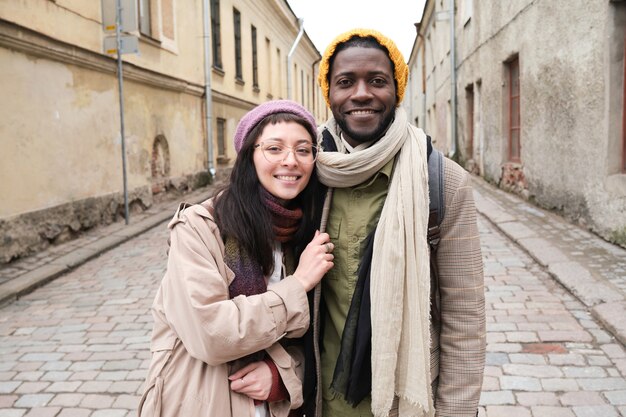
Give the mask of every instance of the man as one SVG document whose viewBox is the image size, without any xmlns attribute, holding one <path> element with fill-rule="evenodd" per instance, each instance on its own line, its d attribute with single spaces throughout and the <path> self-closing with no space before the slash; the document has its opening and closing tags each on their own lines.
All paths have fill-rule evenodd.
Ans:
<svg viewBox="0 0 626 417">
<path fill-rule="evenodd" d="M 445 211 L 435 265 L 439 277 L 431 284 L 427 235 L 429 206 L 427 157 L 430 143 L 423 131 L 409 124 L 405 112 L 399 107 L 405 91 L 408 75 L 407 65 L 393 41 L 376 31 L 356 29 L 339 36 L 329 45 L 320 63 L 319 83 L 333 116 L 318 131 L 323 150 L 318 157 L 318 176 L 330 188 L 326 230 L 334 244 L 335 265 L 315 291 L 313 303 L 313 336 L 315 367 L 314 387 L 304 387 L 308 400 L 307 415 L 330 417 L 368 416 L 446 416 L 473 417 L 477 415 L 485 357 L 485 319 L 482 259 L 469 174 L 451 160 L 444 159 Z"/>
</svg>

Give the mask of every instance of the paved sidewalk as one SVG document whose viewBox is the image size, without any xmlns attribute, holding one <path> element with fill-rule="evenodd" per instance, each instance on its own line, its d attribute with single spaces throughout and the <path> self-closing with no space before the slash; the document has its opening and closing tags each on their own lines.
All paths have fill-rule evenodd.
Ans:
<svg viewBox="0 0 626 417">
<path fill-rule="evenodd" d="M 626 345 L 626 249 L 612 244 L 550 212 L 541 209 L 513 195 L 498 189 L 479 178 L 474 177 L 474 188 L 478 212 L 482 214 L 501 231 L 523 249 L 553 277 L 588 308 L 592 315 L 622 344 Z"/>
<path fill-rule="evenodd" d="M 549 212 L 538 208 L 514 195 L 502 191 L 478 177 L 473 177 L 477 210 L 506 235 L 526 251 L 559 282 L 582 302 L 591 312 L 621 343 L 626 345 L 626 249 L 613 245 Z M 183 197 L 155 204 L 143 213 L 132 215 L 130 224 L 126 226 L 123 221 L 86 233 L 79 238 L 63 245 L 53 247 L 36 255 L 0 268 L 0 303 L 13 300 L 129 239 L 171 219 L 179 201 L 200 202 L 210 195 L 213 185 L 195 191 Z"/>
<path fill-rule="evenodd" d="M 100 226 L 85 232 L 79 237 L 60 245 L 52 246 L 34 255 L 18 260 L 7 265 L 0 265 L 0 305 L 13 301 L 63 274 L 68 272 L 101 254 L 142 233 L 167 221 L 172 218 L 180 202 L 199 203 L 212 195 L 213 191 L 221 183 L 219 179 L 213 184 L 195 190 L 181 196 L 171 195 L 162 201 L 155 203 L 148 209 L 140 213 L 131 213 L 129 217 L 129 225 L 125 225 L 124 220 L 104 226 Z"/>
<path fill-rule="evenodd" d="M 485 296 L 487 339 L 486 364 L 480 402 L 479 417 L 626 417 L 626 351 L 590 314 L 587 307 L 549 275 L 547 271 L 484 217 L 480 216 L 478 221 L 485 272 Z"/>
</svg>

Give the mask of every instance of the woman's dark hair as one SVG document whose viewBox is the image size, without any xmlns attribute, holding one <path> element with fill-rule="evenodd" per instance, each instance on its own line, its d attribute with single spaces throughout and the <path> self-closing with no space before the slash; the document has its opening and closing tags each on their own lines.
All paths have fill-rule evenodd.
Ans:
<svg viewBox="0 0 626 417">
<path fill-rule="evenodd" d="M 273 247 L 274 237 L 271 214 L 262 200 L 261 187 L 253 161 L 254 145 L 266 125 L 284 122 L 295 122 L 304 127 L 311 136 L 312 143 L 316 143 L 316 134 L 309 122 L 297 115 L 282 112 L 267 116 L 253 128 L 245 139 L 232 169 L 229 183 L 215 194 L 214 216 L 223 238 L 234 238 L 262 267 L 264 275 L 269 275 L 274 269 Z M 291 242 L 298 256 L 312 237 L 319 224 L 321 211 L 320 204 L 321 185 L 314 168 L 307 186 L 290 204 L 303 210 L 303 217 L 299 227 Z"/>
<path fill-rule="evenodd" d="M 328 85 L 330 85 L 330 76 L 332 71 L 332 67 L 336 56 L 340 52 L 351 47 L 360 47 L 375 48 L 384 52 L 388 58 L 390 55 L 388 49 L 377 41 L 375 37 L 371 36 L 362 37 L 358 35 L 354 35 L 348 40 L 337 45 L 332 55 L 329 59 L 327 78 Z M 398 89 L 394 62 L 389 58 L 392 70 L 392 73 L 396 90 Z"/>
</svg>

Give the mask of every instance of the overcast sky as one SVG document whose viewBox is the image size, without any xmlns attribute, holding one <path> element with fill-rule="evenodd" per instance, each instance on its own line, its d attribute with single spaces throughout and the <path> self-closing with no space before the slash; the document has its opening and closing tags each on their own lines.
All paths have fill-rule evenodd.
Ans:
<svg viewBox="0 0 626 417">
<path fill-rule="evenodd" d="M 363 27 L 378 30 L 395 41 L 407 61 L 409 57 L 416 33 L 414 24 L 420 20 L 425 0 L 287 0 L 291 8 L 298 17 L 304 18 L 304 29 L 322 55 L 328 44 L 339 34 L 356 27 Z"/>
</svg>

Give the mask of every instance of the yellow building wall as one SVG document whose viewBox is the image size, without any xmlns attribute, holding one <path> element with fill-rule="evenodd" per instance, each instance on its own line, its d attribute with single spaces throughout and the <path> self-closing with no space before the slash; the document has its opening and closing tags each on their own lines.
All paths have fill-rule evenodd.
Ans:
<svg viewBox="0 0 626 417">
<path fill-rule="evenodd" d="M 169 1 L 163 0 L 152 0 L 150 4 L 152 9 L 152 26 L 153 32 L 150 37 L 140 36 L 139 46 L 140 55 L 123 55 L 125 61 L 161 74 L 183 79 L 200 85 L 204 83 L 203 56 L 203 42 L 202 0 Z M 104 33 L 102 26 L 101 0 L 24 0 L 12 1 L 0 1 L 0 18 L 64 43 L 88 50 L 99 54 L 103 54 L 103 41 L 105 37 L 114 35 Z M 163 24 L 171 21 L 174 26 L 175 39 L 168 38 L 163 32 Z M 163 10 L 164 5 L 172 3 L 176 6 L 170 13 Z"/>
<path fill-rule="evenodd" d="M 0 133 L 0 234 L 5 238 L 0 244 L 0 262 L 6 262 L 64 240 L 85 229 L 120 219 L 123 211 L 123 179 L 117 68 L 117 58 L 104 54 L 101 4 L 100 0 L 21 0 L 0 2 Z M 225 172 L 236 158 L 232 138 L 238 121 L 251 107 L 271 99 L 287 98 L 287 56 L 298 33 L 298 20 L 285 1 L 221 0 L 220 5 L 223 68 L 210 70 L 211 103 L 212 161 L 210 165 L 206 122 L 203 0 L 150 0 L 152 33 L 148 36 L 138 34 L 140 55 L 124 54 L 124 117 L 128 191 L 131 211 L 149 208 L 155 194 L 172 189 L 192 188 L 206 181 L 208 168 L 212 165 Z M 321 123 L 329 114 L 314 81 L 320 55 L 305 33 L 293 54 L 292 98 L 309 108 Z M 241 12 L 243 84 L 235 79 L 233 7 Z M 257 28 L 258 86 L 253 86 L 251 24 Z M 217 118 L 225 120 L 223 141 L 226 146 L 226 155 L 218 155 Z"/>
<path fill-rule="evenodd" d="M 317 76 L 317 64 L 321 56 L 306 34 L 301 37 L 292 57 L 292 71 L 291 76 L 292 82 L 291 97 L 288 97 L 287 63 L 288 55 L 298 34 L 299 28 L 297 18 L 283 0 L 279 1 L 220 0 L 221 52 L 222 68 L 213 68 L 211 80 L 213 93 L 213 117 L 225 119 L 226 165 L 232 164 L 236 156 L 232 140 L 237 123 L 247 110 L 267 100 L 290 98 L 301 103 L 311 111 L 320 123 L 327 119 L 327 114 L 324 101 L 321 97 L 319 87 L 313 83 Z M 234 22 L 233 9 L 238 9 L 241 15 L 242 82 L 236 79 Z M 253 85 L 253 70 L 252 25 L 257 30 L 258 87 Z M 214 141 L 217 150 L 217 128 L 214 122 Z M 306 85 L 304 98 L 301 93 L 302 77 Z"/>
<path fill-rule="evenodd" d="M 122 192 L 123 187 L 118 83 L 116 60 L 102 53 L 102 32 L 99 1 L 26 1 L 0 2 L 0 12 L 4 43 L 0 45 L 0 92 L 11 99 L 0 102 L 0 110 L 5 116 L 0 124 L 0 172 L 5 180 L 0 183 L 0 191 L 9 197 L 0 204 L 0 219 L 87 198 Z M 128 190 L 150 187 L 153 142 L 157 135 L 163 135 L 169 143 L 170 177 L 177 177 L 196 173 L 206 168 L 206 146 L 203 131 L 202 81 L 203 75 L 202 20 L 184 6 L 177 9 L 181 17 L 189 19 L 185 30 L 177 30 L 179 49 L 177 53 L 141 41 L 139 55 L 124 55 L 124 109 L 128 183 Z"/>
</svg>

